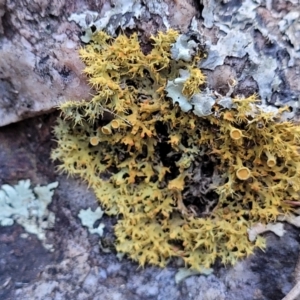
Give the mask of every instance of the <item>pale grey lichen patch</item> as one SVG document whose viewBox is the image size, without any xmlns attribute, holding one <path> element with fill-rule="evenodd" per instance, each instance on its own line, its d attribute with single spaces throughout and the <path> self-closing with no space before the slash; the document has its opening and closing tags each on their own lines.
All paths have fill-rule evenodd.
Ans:
<svg viewBox="0 0 300 300">
<path fill-rule="evenodd" d="M 100 16 L 98 12 L 87 10 L 83 12 L 75 13 L 71 14 L 67 20 L 76 22 L 85 32 L 81 38 L 83 42 L 88 43 L 90 39 L 92 32 L 90 28 L 94 25 L 96 30 L 101 30 L 105 29 L 110 35 L 114 36 L 117 27 L 125 28 L 126 27 L 133 28 L 134 25 L 133 18 L 139 19 L 142 13 L 142 7 L 140 1 L 128 1 L 125 0 L 121 1 L 117 1 L 114 7 L 111 7 L 110 3 L 105 3 Z M 87 19 L 87 16 L 92 16 L 92 18 Z"/>
<path fill-rule="evenodd" d="M 108 8 L 103 17 L 99 18 L 99 20 L 95 24 L 98 30 L 99 29 L 104 29 L 108 25 L 110 20 L 113 16 L 120 15 L 121 17 L 119 20 L 119 24 L 114 25 L 123 27 L 130 24 L 133 18 L 139 19 L 142 13 L 142 8 L 141 1 L 138 0 L 134 1 L 120 0 L 122 1 L 115 1 L 114 3 L 114 7 L 112 8 Z M 114 35 L 115 33 L 116 28 L 109 28 L 108 33 Z M 132 13 L 132 14 L 130 18 L 126 17 L 126 14 L 130 14 L 128 13 Z"/>
<path fill-rule="evenodd" d="M 276 222 L 278 223 L 271 223 L 267 224 L 257 223 L 247 230 L 249 240 L 252 242 L 256 240 L 258 235 L 262 234 L 268 231 L 271 231 L 278 236 L 283 236 L 286 231 L 284 230 L 284 226 L 282 223 Z"/>
<path fill-rule="evenodd" d="M 257 83 L 259 87 L 259 93 L 263 101 L 266 100 L 270 100 L 271 94 L 271 90 L 272 86 L 279 88 L 279 85 L 281 81 L 278 77 L 275 72 L 278 67 L 278 65 L 275 59 L 274 58 L 265 56 L 257 63 L 252 65 L 252 69 L 251 71 L 249 70 L 245 72 L 251 75 Z"/>
<path fill-rule="evenodd" d="M 213 28 L 219 30 L 217 34 L 218 41 L 215 44 L 215 37 L 207 40 L 208 57 L 200 63 L 200 67 L 213 70 L 218 66 L 223 65 L 225 57 L 247 57 L 248 62 L 246 68 L 237 80 L 241 83 L 250 76 L 256 81 L 259 89 L 258 92 L 264 103 L 273 102 L 275 97 L 282 103 L 287 101 L 284 90 L 289 85 L 283 83 L 284 78 L 278 76 L 280 68 L 285 68 L 278 59 L 274 51 L 269 54 L 263 45 L 259 46 L 254 35 L 260 32 L 261 36 L 261 41 L 268 43 L 277 49 L 285 49 L 289 55 L 287 67 L 292 67 L 300 57 L 300 24 L 298 16 L 300 15 L 299 8 L 279 17 L 274 16 L 272 9 L 272 5 L 267 5 L 268 12 L 262 2 L 251 0 L 246 0 L 241 2 L 227 1 L 217 5 L 214 1 L 203 1 L 204 8 L 202 14 L 206 28 Z M 296 90 L 287 92 L 295 99 Z M 293 47 L 288 45 L 286 41 L 290 41 Z"/>
<path fill-rule="evenodd" d="M 93 23 L 98 17 L 98 12 L 87 10 L 83 13 L 74 13 L 69 16 L 68 21 L 73 21 L 78 24 L 81 28 L 85 28 Z"/>
<path fill-rule="evenodd" d="M 99 15 L 97 12 L 87 10 L 83 13 L 77 13 L 79 14 L 73 13 L 68 19 L 69 22 L 73 21 L 79 25 L 84 31 L 83 35 L 80 37 L 82 41 L 82 42 L 87 43 L 90 41 L 92 36 L 93 32 L 91 28 L 94 24 L 97 19 Z"/>
<path fill-rule="evenodd" d="M 51 203 L 54 190 L 58 185 L 58 182 L 51 183 L 46 186 L 38 186 L 32 189 L 30 186 L 30 180 L 20 180 L 17 185 L 11 186 L 7 184 L 2 185 L 0 191 L 0 226 L 11 226 L 15 222 L 21 225 L 25 230 L 28 233 L 36 235 L 38 239 L 42 241 L 44 247 L 50 251 L 54 250 L 52 245 L 46 243 L 46 230 L 54 227 L 55 217 L 54 213 L 49 211 L 47 207 Z M 23 235 L 24 238 L 27 235 Z"/>
<path fill-rule="evenodd" d="M 204 26 L 208 28 L 212 28 L 214 23 L 214 10 L 216 5 L 215 0 L 203 0 L 203 9 L 202 13 L 204 20 Z"/>
<path fill-rule="evenodd" d="M 180 75 L 181 76 L 173 80 L 168 80 L 167 85 L 165 89 L 168 95 L 173 101 L 174 105 L 177 102 L 181 108 L 182 111 L 187 112 L 192 109 L 192 105 L 191 104 L 186 96 L 182 94 L 183 86 L 185 82 L 189 77 L 190 75 L 188 71 L 187 70 L 179 69 Z"/>
<path fill-rule="evenodd" d="M 297 227 L 300 228 L 300 209 L 299 209 L 293 214 L 291 214 L 287 216 L 280 216 L 278 217 L 278 221 L 283 221 L 287 222 L 292 225 Z"/>
<path fill-rule="evenodd" d="M 232 109 L 234 106 L 234 105 L 233 101 L 231 97 L 225 96 L 226 97 L 222 97 L 219 101 L 218 99 L 218 104 L 224 108 L 228 109 Z"/>
<path fill-rule="evenodd" d="M 195 54 L 195 50 L 197 47 L 197 43 L 189 38 L 187 35 L 181 34 L 177 39 L 175 43 L 172 46 L 171 51 L 171 55 L 172 59 L 177 60 L 183 60 L 187 62 L 190 62 Z"/>
<path fill-rule="evenodd" d="M 135 27 L 135 20 L 142 19 L 146 12 L 150 12 L 151 14 L 155 14 L 161 17 L 165 27 L 169 28 L 170 26 L 167 18 L 169 14 L 168 7 L 166 3 L 159 1 L 153 1 L 147 2 L 145 6 L 140 0 L 129 1 L 125 0 L 115 1 L 113 7 L 109 1 L 104 3 L 101 13 L 87 10 L 83 12 L 78 12 L 71 14 L 68 20 L 76 22 L 84 31 L 84 35 L 80 39 L 87 44 L 90 41 L 92 33 L 91 27 L 94 26 L 96 30 L 104 30 L 112 36 L 116 36 L 116 30 L 118 27 L 131 29 Z"/>
<path fill-rule="evenodd" d="M 159 1 L 146 1 L 146 4 L 151 14 L 155 14 L 161 16 L 164 25 L 167 29 L 170 28 L 169 22 L 167 18 L 168 15 L 169 17 L 169 9 L 168 4 L 163 1 L 157 0 Z"/>
<path fill-rule="evenodd" d="M 177 78 L 171 81 L 168 81 L 165 89 L 168 95 L 172 100 L 174 104 L 178 103 L 182 111 L 187 112 L 192 110 L 194 114 L 201 117 L 209 115 L 212 113 L 211 109 L 216 102 L 216 98 L 208 88 L 203 92 L 195 94 L 189 100 L 182 92 L 184 83 L 188 79 L 190 74 L 187 70 L 180 69 L 180 77 Z"/>
<path fill-rule="evenodd" d="M 282 19 L 278 24 L 280 30 L 286 37 L 286 39 L 290 40 L 290 41 L 294 47 L 295 52 L 300 50 L 300 10 L 297 11 L 292 11 L 285 15 Z"/>
<path fill-rule="evenodd" d="M 176 284 L 178 284 L 185 279 L 189 277 L 194 275 L 198 275 L 202 274 L 205 275 L 209 275 L 213 273 L 213 269 L 209 268 L 202 268 L 201 271 L 194 270 L 185 268 L 179 268 L 176 274 L 175 275 L 175 280 Z"/>
<path fill-rule="evenodd" d="M 286 102 L 285 105 L 292 108 L 292 111 L 290 112 L 284 112 L 283 115 L 284 119 L 290 119 L 294 118 L 294 119 L 299 120 L 299 118 L 295 118 L 295 115 L 299 115 L 300 109 L 300 96 L 299 94 L 297 101 L 295 101 L 291 100 Z M 280 101 L 276 102 L 275 101 L 275 105 L 279 106 L 281 105 Z"/>
<path fill-rule="evenodd" d="M 275 122 L 276 117 L 274 117 L 280 115 L 280 120 L 283 121 L 287 121 L 293 119 L 294 115 L 294 112 L 286 110 L 287 111 L 281 112 L 278 110 L 280 109 L 274 106 L 263 104 L 255 104 L 257 105 L 251 104 L 251 110 L 248 114 L 248 116 L 251 116 L 252 118 L 260 111 L 265 112 L 263 113 L 271 114 L 274 116 L 273 119 Z"/>
<path fill-rule="evenodd" d="M 229 8 L 225 5 L 216 5 L 215 1 L 209 1 L 205 0 L 203 3 L 204 7 L 202 11 L 202 16 L 204 19 L 204 23 L 207 28 L 211 28 L 214 24 L 215 25 L 220 28 L 223 32 L 228 33 L 234 28 L 239 29 L 244 29 L 247 23 L 253 24 L 255 22 L 257 13 L 256 9 L 259 5 L 258 1 L 246 0 L 242 1 L 240 6 L 234 6 L 234 4 Z"/>
<path fill-rule="evenodd" d="M 258 53 L 254 49 L 254 44 L 250 42 L 253 39 L 250 32 L 234 31 L 229 31 L 227 35 L 220 37 L 216 45 L 211 44 L 208 40 L 207 45 L 208 49 L 209 47 L 208 57 L 202 61 L 201 60 L 200 67 L 203 68 L 213 70 L 218 66 L 223 65 L 224 61 L 227 56 L 239 57 L 240 58 L 244 57 L 248 53 L 251 57 L 251 58 L 255 63 L 259 63 Z"/>
<path fill-rule="evenodd" d="M 193 113 L 198 116 L 201 117 L 207 116 L 211 114 L 212 112 L 212 110 L 211 110 L 216 101 L 216 97 L 214 97 L 212 93 L 207 89 L 205 92 L 198 93 L 193 96 L 192 95 L 191 102 L 194 107 L 193 112 Z"/>
<path fill-rule="evenodd" d="M 244 2 L 243 0 L 242 6 L 238 9 L 236 17 L 236 20 L 242 24 L 242 28 L 243 30 L 246 26 L 248 22 L 248 24 L 253 24 L 253 21 L 256 22 L 256 9 L 259 7 L 260 1 L 245 0 Z"/>
<path fill-rule="evenodd" d="M 96 227 L 94 227 L 94 225 L 96 221 L 102 218 L 104 212 L 102 211 L 100 207 L 99 207 L 94 211 L 92 211 L 91 208 L 85 209 L 87 210 L 82 209 L 80 210 L 79 215 L 78 215 L 81 220 L 82 225 L 87 227 L 89 232 L 92 234 L 94 233 L 99 235 L 100 236 L 104 235 L 103 234 L 103 230 L 105 226 L 103 223 L 101 223 Z"/>
</svg>

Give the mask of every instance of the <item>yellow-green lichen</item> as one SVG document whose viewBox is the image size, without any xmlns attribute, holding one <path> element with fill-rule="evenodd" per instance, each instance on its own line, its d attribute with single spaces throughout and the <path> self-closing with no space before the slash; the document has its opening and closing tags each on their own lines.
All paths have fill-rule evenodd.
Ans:
<svg viewBox="0 0 300 300">
<path fill-rule="evenodd" d="M 276 220 L 277 216 L 290 213 L 291 207 L 283 200 L 299 200 L 300 178 L 300 167 L 299 148 L 300 130 L 297 124 L 280 120 L 281 110 L 276 114 L 264 112 L 257 104 L 256 96 L 231 99 L 230 109 L 222 106 L 222 99 L 217 100 L 205 116 L 200 117 L 191 112 L 183 112 L 177 104 L 172 102 L 165 91 L 168 82 L 179 78 L 181 70 L 186 70 L 190 74 L 181 91 L 188 101 L 199 92 L 205 77 L 195 65 L 199 58 L 199 53 L 188 63 L 182 60 L 176 61 L 171 58 L 171 47 L 179 34 L 171 30 L 152 37 L 152 50 L 147 54 L 142 53 L 136 33 L 128 37 L 124 34 L 113 39 L 101 31 L 94 35 L 91 44 L 80 50 L 80 56 L 86 65 L 85 72 L 92 87 L 92 101 L 68 102 L 61 105 L 63 119 L 59 119 L 54 131 L 57 141 L 57 148 L 52 151 L 52 159 L 60 161 L 58 169 L 72 175 L 78 175 L 89 183 L 108 215 L 120 216 L 115 228 L 117 250 L 127 254 L 143 266 L 146 262 L 164 267 L 171 257 L 181 257 L 187 265 L 195 269 L 208 268 L 218 259 L 227 264 L 252 253 L 255 247 L 263 248 L 266 244 L 261 236 L 251 243 L 247 237 L 247 229 L 257 222 L 265 223 Z M 218 200 L 209 206 L 210 197 Z M 208 180 L 208 185 L 204 187 L 204 180 Z"/>
</svg>

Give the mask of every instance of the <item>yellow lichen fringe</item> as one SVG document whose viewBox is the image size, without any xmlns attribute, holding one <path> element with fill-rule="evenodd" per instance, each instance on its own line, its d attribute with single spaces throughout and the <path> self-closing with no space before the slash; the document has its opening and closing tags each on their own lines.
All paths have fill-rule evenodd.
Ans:
<svg viewBox="0 0 300 300">
<path fill-rule="evenodd" d="M 178 35 L 176 31 L 168 31 L 152 37 L 153 47 L 150 53 L 144 54 L 140 47 L 137 35 L 127 36 L 123 34 L 114 39 L 103 32 L 96 33 L 91 44 L 80 50 L 80 56 L 86 66 L 85 71 L 94 94 L 91 101 L 74 102 L 70 101 L 61 105 L 62 115 L 54 129 L 57 146 L 52 152 L 52 160 L 59 160 L 58 170 L 82 177 L 94 190 L 97 197 L 109 215 L 116 215 L 120 217 L 115 228 L 117 250 L 127 254 L 142 266 L 148 263 L 165 266 L 171 257 L 181 257 L 186 264 L 194 269 L 209 267 L 219 258 L 224 264 L 232 264 L 238 259 L 253 253 L 255 247 L 265 247 L 264 240 L 260 237 L 252 244 L 247 237 L 247 230 L 253 223 L 274 221 L 278 215 L 290 213 L 291 208 L 284 200 L 299 200 L 300 180 L 300 159 L 299 152 L 300 130 L 297 124 L 280 120 L 281 110 L 277 114 L 265 112 L 257 106 L 257 96 L 232 99 L 233 109 L 219 107 L 217 103 L 212 109 L 217 112 L 202 118 L 196 116 L 191 112 L 185 113 L 167 97 L 164 88 L 168 80 L 172 80 L 179 76 L 179 69 L 185 68 L 191 75 L 184 85 L 182 93 L 189 97 L 198 92 L 204 78 L 202 72 L 195 67 L 195 61 L 188 65 L 184 61 L 174 62 L 171 58 L 170 50 Z M 196 163 L 202 162 L 202 156 L 214 164 L 215 181 L 209 188 L 219 195 L 218 204 L 207 215 L 196 215 L 195 210 L 186 206 L 183 192 L 188 191 Z"/>
</svg>

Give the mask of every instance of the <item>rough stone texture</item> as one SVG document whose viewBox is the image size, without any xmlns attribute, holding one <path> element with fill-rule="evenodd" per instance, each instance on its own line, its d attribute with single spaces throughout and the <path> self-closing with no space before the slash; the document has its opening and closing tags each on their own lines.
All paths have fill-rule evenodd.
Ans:
<svg viewBox="0 0 300 300">
<path fill-rule="evenodd" d="M 81 44 L 80 40 L 81 30 L 75 23 L 67 20 L 72 13 L 80 13 L 90 10 L 98 13 L 100 19 L 108 11 L 114 7 L 114 1 L 70 0 L 38 1 L 24 0 L 0 0 L 0 126 L 4 125 L 53 110 L 58 104 L 68 99 L 79 100 L 89 98 L 89 88 L 82 73 L 83 65 L 78 56 L 78 49 Z M 146 37 L 160 29 L 176 24 L 176 28 L 185 30 L 191 19 L 196 13 L 195 7 L 187 3 L 169 1 L 165 3 L 150 1 L 141 2 L 142 14 L 139 27 L 146 32 Z M 172 4 L 168 13 L 168 2 Z M 167 19 L 172 20 L 169 25 Z"/>
<path fill-rule="evenodd" d="M 80 99 L 88 97 L 89 90 L 85 83 L 85 78 L 81 74 L 83 66 L 76 52 L 79 47 L 78 28 L 75 24 L 65 21 L 70 9 L 76 9 L 75 5 L 71 5 L 72 1 L 52 1 L 50 5 L 47 1 L 7 1 L 2 5 L 4 13 L 2 19 L 3 33 L 0 37 L 0 125 L 4 125 L 38 114 L 51 110 L 60 102 L 67 99 Z"/>
<path fill-rule="evenodd" d="M 236 79 L 238 83 L 235 90 L 235 94 L 247 94 L 255 92 L 259 94 L 263 102 L 279 105 L 287 104 L 298 110 L 298 99 L 300 91 L 300 86 L 297 76 L 299 77 L 300 57 L 299 45 L 296 40 L 300 33 L 299 18 L 299 1 L 255 1 L 251 0 L 239 1 L 213 1 L 203 1 L 204 7 L 202 11 L 203 22 L 202 28 L 209 57 L 201 62 L 201 66 L 208 70 L 209 85 L 214 89 L 220 89 L 215 72 L 219 66 L 230 65 L 236 72 Z M 226 78 L 226 72 L 223 77 Z"/>
<path fill-rule="evenodd" d="M 60 184 L 53 197 L 53 201 L 49 208 L 56 216 L 55 228 L 47 233 L 48 242 L 54 245 L 55 251 L 51 253 L 44 249 L 41 242 L 32 235 L 25 239 L 19 236 L 25 231 L 18 225 L 4 228 L 0 226 L 0 300 L 35 300 L 84 299 L 109 300 L 113 299 L 128 300 L 166 300 L 170 299 L 179 300 L 187 299 L 200 300 L 254 300 L 280 299 L 293 287 L 293 274 L 299 251 L 299 231 L 286 223 L 287 234 L 280 238 L 271 233 L 267 234 L 268 247 L 265 252 L 259 250 L 251 257 L 242 261 L 233 267 L 216 264 L 212 276 L 192 276 L 175 285 L 175 275 L 181 263 L 175 261 L 164 269 L 148 266 L 143 269 L 126 258 L 119 261 L 113 249 L 111 253 L 104 253 L 99 247 L 99 237 L 88 233 L 87 229 L 82 227 L 78 215 L 80 209 L 96 208 L 97 204 L 94 194 L 79 180 L 56 174 L 55 167 L 49 159 L 50 150 L 54 143 L 50 130 L 54 123 L 57 113 L 27 120 L 4 127 L 0 130 L 0 184 L 8 183 L 15 184 L 19 179 L 30 178 L 33 185 L 44 184 L 57 180 Z M 105 217 L 101 220 L 106 225 L 102 243 L 111 246 L 114 238 L 112 233 L 113 219 Z"/>
<path fill-rule="evenodd" d="M 40 242 L 32 235 L 25 239 L 19 237 L 24 231 L 20 226 L 0 227 L 0 299 L 11 300 L 56 300 L 60 299 L 133 300 L 163 300 L 172 299 L 215 300 L 219 299 L 244 300 L 260 300 L 281 299 L 293 286 L 293 273 L 298 255 L 300 238 L 297 230 L 289 225 L 285 225 L 287 232 L 281 239 L 271 233 L 267 234 L 268 247 L 265 253 L 258 250 L 255 255 L 239 263 L 234 267 L 226 267 L 216 264 L 214 273 L 209 276 L 193 276 L 176 285 L 175 278 L 178 262 L 172 262 L 170 266 L 164 269 L 148 266 L 142 269 L 136 264 L 125 258 L 120 262 L 114 253 L 105 253 L 99 249 L 99 237 L 88 233 L 87 229 L 82 227 L 78 215 L 80 209 L 97 208 L 97 202 L 92 192 L 78 180 L 55 174 L 55 167 L 49 159 L 50 150 L 53 145 L 50 130 L 58 114 L 51 114 L 3 127 L 0 133 L 1 148 L 0 153 L 0 184 L 7 183 L 13 184 L 24 178 L 31 178 L 33 185 L 44 184 L 56 180 L 60 182 L 49 209 L 56 214 L 55 228 L 48 232 L 48 242 L 54 245 L 55 251 L 51 253 L 46 251 Z M 102 221 L 106 224 L 104 236 L 106 240 L 113 239 L 112 228 L 114 221 L 106 216 Z"/>
<path fill-rule="evenodd" d="M 187 299 L 204 300 L 224 299 L 237 300 L 259 300 L 280 299 L 293 287 L 293 274 L 299 251 L 299 231 L 286 224 L 287 233 L 281 238 L 267 233 L 268 247 L 265 252 L 257 250 L 256 254 L 233 267 L 226 267 L 216 264 L 214 274 L 207 276 L 193 276 L 176 285 L 174 278 L 177 271 L 176 261 L 164 270 L 149 266 L 140 270 L 137 265 L 125 258 L 120 262 L 114 253 L 105 253 L 99 249 L 99 237 L 89 234 L 80 223 L 78 212 L 89 207 L 96 208 L 97 202 L 92 192 L 80 181 L 55 173 L 55 167 L 49 159 L 50 150 L 53 146 L 51 128 L 58 113 L 52 113 L 0 128 L 0 183 L 16 184 L 18 180 L 30 178 L 33 185 L 59 181 L 60 185 L 56 191 L 50 209 L 56 216 L 55 229 L 48 232 L 48 241 L 56 247 L 53 253 L 47 252 L 39 241 L 32 235 L 25 239 L 19 236 L 25 231 L 17 225 L 0 229 L 0 299 L 6 300 L 63 299 L 76 299 L 175 300 Z M 113 2 L 90 0 L 56 0 L 52 1 L 0 0 L 0 126 L 21 120 L 53 109 L 58 103 L 67 99 L 88 98 L 89 90 L 81 73 L 83 66 L 77 56 L 77 50 L 80 46 L 80 28 L 74 23 L 67 20 L 72 12 L 98 11 L 102 17 Z M 280 81 L 267 96 L 272 103 L 295 102 L 300 92 L 299 75 L 299 55 L 298 22 L 289 13 L 297 13 L 299 6 L 297 1 L 261 1 L 261 6 L 252 1 L 202 1 L 203 4 L 170 0 L 161 2 L 168 4 L 167 19 L 171 27 L 185 31 L 193 15 L 200 17 L 198 27 L 204 35 L 205 41 L 217 46 L 219 40 L 235 28 L 236 16 L 243 16 L 242 2 L 250 5 L 245 15 L 249 17 L 247 29 L 255 19 L 255 27 L 248 35 L 249 43 L 254 43 L 259 54 L 274 58 L 273 65 Z M 251 56 L 247 52 L 243 57 L 224 56 L 223 66 L 206 69 L 209 86 L 224 95 L 228 90 L 227 81 L 235 77 L 239 82 L 234 92 L 246 96 L 259 91 L 258 79 L 253 76 L 255 70 Z M 143 20 L 136 20 L 136 28 L 143 33 L 141 39 L 145 44 L 150 34 L 165 27 L 163 20 L 151 5 L 154 1 L 141 2 L 144 10 Z M 112 227 L 115 221 L 104 216 L 105 233 L 102 243 L 111 246 L 113 240 Z"/>
<path fill-rule="evenodd" d="M 259 93 L 263 100 L 278 105 L 287 103 L 298 110 L 299 83 L 300 53 L 299 34 L 300 36 L 299 6 L 297 1 L 263 1 L 259 2 L 251 0 L 239 1 L 199 1 L 193 0 L 185 1 L 157 0 L 145 1 L 139 0 L 131 1 L 57 0 L 49 2 L 40 0 L 34 1 L 0 0 L 0 126 L 40 114 L 54 109 L 56 105 L 68 99 L 78 100 L 89 98 L 89 89 L 82 73 L 83 65 L 78 57 L 77 51 L 81 44 L 80 37 L 84 29 L 93 26 L 93 15 L 98 20 L 105 19 L 113 9 L 116 13 L 113 18 L 108 18 L 107 28 L 110 32 L 117 30 L 121 23 L 123 31 L 126 27 L 141 33 L 141 41 L 146 43 L 149 36 L 157 31 L 170 27 L 186 32 L 193 17 L 197 16 L 198 28 L 203 35 L 203 40 L 209 57 L 200 64 L 207 70 L 209 87 L 222 92 L 227 89 L 219 86 L 218 75 L 218 66 L 223 64 L 232 66 L 238 83 L 234 94 Z M 69 19 L 72 14 L 87 16 L 79 22 L 82 28 Z"/>
</svg>

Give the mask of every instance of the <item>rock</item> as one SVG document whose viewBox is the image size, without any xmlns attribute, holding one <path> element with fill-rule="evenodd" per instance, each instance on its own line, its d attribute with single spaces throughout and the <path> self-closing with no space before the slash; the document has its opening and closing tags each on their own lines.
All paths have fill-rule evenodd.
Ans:
<svg viewBox="0 0 300 300">
<path fill-rule="evenodd" d="M 5 2 L 1 0 L 0 5 L 0 126 L 5 125 L 54 110 L 57 105 L 67 100 L 76 100 L 89 99 L 90 88 L 87 84 L 86 78 L 82 73 L 84 66 L 78 56 L 78 50 L 82 45 L 80 38 L 82 31 L 91 30 L 95 18 L 112 33 L 121 25 L 125 28 L 143 27 L 147 30 L 148 34 L 174 26 L 179 29 L 187 28 L 192 18 L 196 13 L 195 7 L 188 3 L 183 3 L 169 0 L 165 2 L 153 0 L 141 5 L 141 0 L 135 1 L 134 5 L 127 1 L 121 2 L 117 6 L 112 2 L 97 1 L 65 0 L 55 0 L 50 3 L 41 0 L 33 1 L 26 0 L 22 1 L 10 0 Z M 115 16 L 119 16 L 121 20 L 114 22 Z M 74 19 L 79 25 L 75 24 Z"/>
</svg>

